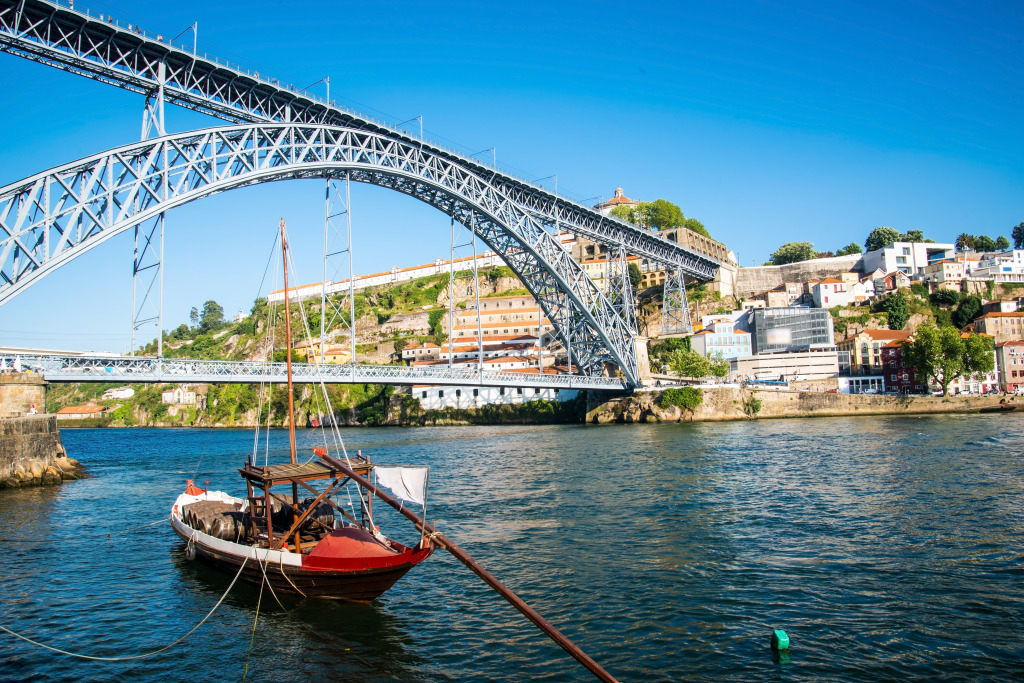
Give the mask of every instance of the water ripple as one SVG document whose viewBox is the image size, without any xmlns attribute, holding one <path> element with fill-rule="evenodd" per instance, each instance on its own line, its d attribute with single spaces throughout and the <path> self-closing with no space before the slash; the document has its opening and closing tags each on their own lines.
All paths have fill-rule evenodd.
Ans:
<svg viewBox="0 0 1024 683">
<path fill-rule="evenodd" d="M 840 681 L 877 679 L 1018 680 L 1024 672 L 1024 601 L 1017 580 L 1024 576 L 1023 423 L 1014 416 L 937 416 L 591 427 L 497 427 L 349 430 L 347 444 L 385 462 L 431 465 L 430 518 L 621 680 L 764 680 Z M 152 650 L 182 635 L 212 607 L 232 577 L 185 559 L 177 537 L 165 526 L 140 527 L 159 518 L 202 460 L 197 479 L 240 493 L 236 470 L 251 447 L 251 435 L 242 431 L 162 430 L 66 430 L 68 451 L 87 462 L 97 477 L 61 487 L 0 493 L 1 623 L 57 646 L 98 655 L 124 655 Z M 590 680 L 586 672 L 455 560 L 439 552 L 371 607 L 284 598 L 284 612 L 265 594 L 248 669 L 251 680 L 320 681 Z M 89 663 L 37 651 L 8 637 L 0 637 L 0 681 L 178 680 L 188 671 L 212 680 L 241 678 L 259 590 L 241 584 L 207 625 L 174 650 L 134 663 Z M 774 657 L 767 640 L 773 628 L 786 628 L 794 645 L 790 653 Z M 402 520 L 381 512 L 384 528 L 403 540 L 416 539 Z M 272 453 L 286 458 L 286 434 L 273 434 Z M 315 435 L 302 431 L 300 448 L 317 444 Z"/>
</svg>

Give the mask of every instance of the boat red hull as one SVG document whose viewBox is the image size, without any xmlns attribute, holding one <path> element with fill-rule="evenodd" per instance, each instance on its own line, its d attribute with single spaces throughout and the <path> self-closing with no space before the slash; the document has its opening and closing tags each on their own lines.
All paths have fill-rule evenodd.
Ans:
<svg viewBox="0 0 1024 683">
<path fill-rule="evenodd" d="M 378 567 L 340 569 L 306 567 L 270 560 L 262 561 L 253 556 L 251 547 L 233 543 L 218 542 L 221 548 L 205 542 L 206 535 L 198 533 L 172 516 L 172 526 L 179 537 L 194 548 L 197 557 L 230 574 L 236 574 L 244 563 L 240 579 L 259 586 L 266 580 L 275 592 L 290 593 L 312 598 L 363 603 L 370 603 L 388 590 L 413 567 L 427 558 L 434 548 L 408 549 Z"/>
</svg>

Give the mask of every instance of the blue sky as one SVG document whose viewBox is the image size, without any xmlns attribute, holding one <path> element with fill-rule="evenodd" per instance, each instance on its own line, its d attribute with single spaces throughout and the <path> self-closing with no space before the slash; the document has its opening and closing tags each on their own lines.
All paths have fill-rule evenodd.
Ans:
<svg viewBox="0 0 1024 683">
<path fill-rule="evenodd" d="M 499 164 L 527 178 L 558 174 L 560 189 L 578 198 L 608 196 L 620 184 L 630 198 L 673 200 L 737 253 L 743 266 L 762 262 L 784 241 L 808 240 L 824 251 L 859 242 L 877 225 L 923 230 L 932 239 L 951 242 L 958 233 L 1005 235 L 1024 218 L 1024 8 L 1020 3 L 822 3 L 816 2 L 632 3 L 368 3 L 286 2 L 157 3 L 108 1 L 87 6 L 171 35 L 199 20 L 199 48 L 302 86 L 330 75 L 332 99 L 391 122 L 423 115 L 428 137 L 472 151 L 495 147 Z M 186 322 L 189 309 L 213 298 L 230 313 L 252 304 L 280 216 L 287 216 L 301 281 L 319 280 L 324 183 L 296 180 L 230 192 L 185 206 L 168 214 L 165 328 Z M 0 116 L 0 184 L 139 138 L 142 97 L 0 53 L 0 84 L 6 98 Z M 0 344 L 121 351 L 128 345 L 132 239 L 127 232 L 62 268 L 0 308 Z M 447 218 L 404 196 L 354 184 L 355 268 L 361 274 L 425 262 L 447 253 Z M 184 110 L 167 108 L 168 130 L 183 131 L 219 123 Z"/>
</svg>

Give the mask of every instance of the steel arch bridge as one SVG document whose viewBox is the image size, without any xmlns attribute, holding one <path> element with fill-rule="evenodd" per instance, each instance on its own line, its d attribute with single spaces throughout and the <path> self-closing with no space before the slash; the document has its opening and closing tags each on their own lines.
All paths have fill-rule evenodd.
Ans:
<svg viewBox="0 0 1024 683">
<path fill-rule="evenodd" d="M 279 124 L 251 124 L 172 135 L 122 147 L 47 171 L 0 189 L 0 229 L 9 234 L 0 253 L 0 301 L 12 297 L 57 268 L 116 235 L 176 206 L 227 190 L 270 181 L 348 174 L 351 179 L 400 191 L 437 208 L 468 227 L 507 262 L 537 299 L 586 374 L 599 373 L 602 362 L 616 363 L 633 384 L 638 381 L 632 333 L 608 299 L 536 217 L 484 179 L 413 144 L 372 132 L 322 126 Z"/>
<path fill-rule="evenodd" d="M 265 76 L 223 62 L 106 17 L 39 0 L 0 0 L 0 50 L 146 95 L 147 100 L 167 101 L 244 125 L 173 135 L 126 146 L 41 173 L 0 189 L 0 305 L 53 270 L 116 234 L 179 205 L 214 193 L 256 183 L 295 178 L 344 177 L 404 192 L 438 208 L 468 227 L 507 262 L 537 298 L 580 369 L 595 376 L 605 361 L 619 365 L 631 385 L 638 382 L 633 333 L 617 309 L 550 235 L 556 226 L 661 264 L 678 274 L 701 280 L 713 279 L 721 253 L 687 248 L 549 192 L 526 181 Z"/>
</svg>

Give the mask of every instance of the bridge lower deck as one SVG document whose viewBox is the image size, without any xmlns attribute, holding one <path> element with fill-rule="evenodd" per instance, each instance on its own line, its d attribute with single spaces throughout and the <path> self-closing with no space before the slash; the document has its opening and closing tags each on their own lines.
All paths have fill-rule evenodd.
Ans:
<svg viewBox="0 0 1024 683">
<path fill-rule="evenodd" d="M 0 368 L 9 368 L 39 372 L 47 381 L 62 382 L 188 383 L 285 383 L 287 379 L 286 364 L 255 361 L 229 361 L 124 357 L 55 356 L 0 356 Z M 480 370 L 474 367 L 327 364 L 293 363 L 293 383 L 324 383 L 546 388 L 575 390 L 628 391 L 630 385 L 622 378 L 561 374 L 545 374 L 511 371 Z"/>
</svg>

